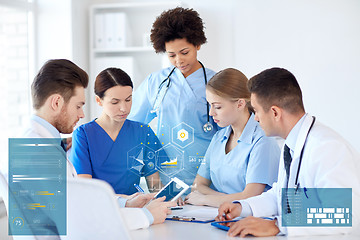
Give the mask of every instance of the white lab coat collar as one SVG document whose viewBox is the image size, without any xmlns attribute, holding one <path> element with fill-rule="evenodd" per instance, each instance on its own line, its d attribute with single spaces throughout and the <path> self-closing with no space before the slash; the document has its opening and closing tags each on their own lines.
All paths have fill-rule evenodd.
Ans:
<svg viewBox="0 0 360 240">
<path fill-rule="evenodd" d="M 305 143 L 307 135 L 313 120 L 313 117 L 308 114 L 307 113 L 300 128 L 298 133 L 295 147 L 292 162 L 290 168 L 290 174 L 288 186 L 289 188 L 294 187 L 295 187 L 295 183 L 300 157 L 301 151 Z"/>
<path fill-rule="evenodd" d="M 61 138 L 60 133 L 54 126 L 44 119 L 36 115 L 32 115 L 31 117 L 31 121 L 32 120 L 39 124 L 48 131 L 46 132 L 50 134 L 54 138 Z M 49 135 L 45 133 L 45 131 L 44 130 L 44 134 Z"/>
<path fill-rule="evenodd" d="M 291 130 L 288 135 L 284 143 L 285 144 L 290 148 L 290 153 L 293 158 L 294 156 L 294 152 L 296 145 L 297 139 L 302 125 L 307 115 L 306 112 L 298 121 Z"/>
</svg>

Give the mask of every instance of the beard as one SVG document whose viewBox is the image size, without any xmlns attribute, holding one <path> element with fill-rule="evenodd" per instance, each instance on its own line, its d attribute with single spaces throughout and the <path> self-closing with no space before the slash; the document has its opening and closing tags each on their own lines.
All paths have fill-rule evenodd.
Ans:
<svg viewBox="0 0 360 240">
<path fill-rule="evenodd" d="M 74 122 L 70 122 L 71 120 L 69 115 L 66 109 L 67 105 L 66 105 L 62 107 L 61 112 L 57 117 L 54 124 L 55 127 L 60 133 L 69 134 L 73 132 L 73 128 L 72 126 L 78 121 Z"/>
</svg>

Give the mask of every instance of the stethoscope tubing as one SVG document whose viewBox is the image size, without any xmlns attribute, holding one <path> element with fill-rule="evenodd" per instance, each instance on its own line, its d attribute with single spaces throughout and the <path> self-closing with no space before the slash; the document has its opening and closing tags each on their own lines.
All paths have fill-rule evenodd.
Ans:
<svg viewBox="0 0 360 240">
<path fill-rule="evenodd" d="M 298 177 L 299 179 L 299 174 L 301 166 L 303 154 L 307 140 L 309 134 L 316 120 L 316 117 L 314 116 L 312 116 L 313 119 L 309 129 L 306 136 L 303 147 L 302 148 L 300 155 L 298 167 L 295 181 L 296 191 L 294 192 L 296 192 L 299 186 Z"/>
<path fill-rule="evenodd" d="M 169 88 L 171 83 L 171 79 L 170 77 L 175 70 L 176 68 L 175 66 L 170 72 L 166 78 L 161 82 L 158 89 L 158 93 L 156 94 L 159 94 L 160 90 L 165 82 L 168 81 L 166 88 Z M 207 123 L 203 126 L 210 124 L 209 106 L 209 104 L 206 100 L 207 117 Z M 199 61 L 198 61 L 200 64 L 203 70 L 204 79 L 205 83 L 205 87 L 207 84 L 207 77 L 204 65 Z M 205 133 L 206 132 L 205 129 L 207 128 L 204 128 Z M 212 126 L 211 128 L 210 132 L 212 130 Z M 158 97 L 157 95 L 155 99 Z M 162 98 L 161 103 L 163 100 Z M 165 97 L 164 95 L 163 99 Z"/>
</svg>

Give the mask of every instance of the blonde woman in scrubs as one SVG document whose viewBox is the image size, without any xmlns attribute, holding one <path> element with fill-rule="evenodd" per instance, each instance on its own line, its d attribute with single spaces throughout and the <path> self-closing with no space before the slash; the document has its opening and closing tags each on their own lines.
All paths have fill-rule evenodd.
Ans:
<svg viewBox="0 0 360 240">
<path fill-rule="evenodd" d="M 224 202 L 248 198 L 259 194 L 270 189 L 277 178 L 280 150 L 275 140 L 270 138 L 266 137 L 258 122 L 254 120 L 254 114 L 249 102 L 250 96 L 247 86 L 248 79 L 245 75 L 236 69 L 228 68 L 214 75 L 208 83 L 206 87 L 206 98 L 211 107 L 210 111 L 210 115 L 218 126 L 223 128 L 214 135 L 206 152 L 204 162 L 201 164 L 193 185 L 192 193 L 187 196 L 186 203 L 197 205 L 205 205 L 217 207 Z"/>
</svg>

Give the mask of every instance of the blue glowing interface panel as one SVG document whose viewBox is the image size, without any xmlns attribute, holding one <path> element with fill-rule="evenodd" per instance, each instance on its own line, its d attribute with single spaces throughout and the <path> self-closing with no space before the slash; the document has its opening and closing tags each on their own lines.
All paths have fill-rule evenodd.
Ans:
<svg viewBox="0 0 360 240">
<path fill-rule="evenodd" d="M 289 227 L 305 226 L 308 227 L 352 227 L 352 188 L 301 188 L 297 189 L 289 188 L 282 188 L 282 225 Z M 288 211 L 287 203 L 289 203 L 290 211 Z"/>
<path fill-rule="evenodd" d="M 9 142 L 9 235 L 66 235 L 66 155 L 60 143 L 62 139 L 56 139 L 44 138 L 40 139 L 36 138 L 11 138 Z"/>
</svg>

